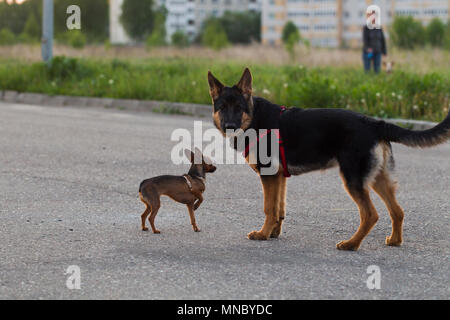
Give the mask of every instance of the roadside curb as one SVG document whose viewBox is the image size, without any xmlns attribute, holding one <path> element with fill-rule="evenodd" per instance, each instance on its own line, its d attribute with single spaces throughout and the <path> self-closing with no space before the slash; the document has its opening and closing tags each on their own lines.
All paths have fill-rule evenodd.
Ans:
<svg viewBox="0 0 450 320">
<path fill-rule="evenodd" d="M 210 117 L 212 112 L 210 105 L 206 105 L 187 103 L 178 103 L 162 101 L 143 100 L 123 99 L 101 98 L 66 96 L 58 95 L 52 96 L 44 94 L 30 93 L 22 93 L 6 90 L 8 91 L 0 91 L 0 101 L 12 103 L 18 103 L 36 105 L 42 105 L 62 107 L 68 106 L 75 107 L 95 107 L 143 112 L 148 112 L 190 115 L 200 117 Z"/>
<path fill-rule="evenodd" d="M 80 107 L 98 107 L 110 109 L 129 110 L 143 112 L 151 112 L 175 114 L 182 114 L 200 117 L 207 117 L 211 116 L 211 106 L 207 105 L 188 103 L 178 103 L 161 101 L 145 100 L 121 99 L 86 97 L 66 96 L 58 95 L 52 96 L 44 94 L 30 93 L 21 93 L 14 91 L 0 91 L 0 101 L 12 103 L 19 103 L 35 105 L 43 105 L 63 107 L 65 106 Z M 407 127 L 413 130 L 425 130 L 434 127 L 438 123 L 426 121 L 399 119 L 380 119 L 385 121 Z"/>
</svg>

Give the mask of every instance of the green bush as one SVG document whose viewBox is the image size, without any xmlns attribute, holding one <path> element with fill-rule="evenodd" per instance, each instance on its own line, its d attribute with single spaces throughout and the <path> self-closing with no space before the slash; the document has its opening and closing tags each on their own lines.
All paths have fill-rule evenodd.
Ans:
<svg viewBox="0 0 450 320">
<path fill-rule="evenodd" d="M 79 80 L 92 74 L 91 68 L 81 61 L 74 58 L 70 58 L 62 56 L 55 56 L 48 65 L 45 65 L 45 71 L 46 75 L 50 80 L 65 81 Z"/>
<path fill-rule="evenodd" d="M 288 21 L 284 27 L 282 33 L 282 40 L 292 60 L 295 56 L 295 47 L 299 42 L 301 40 L 301 36 L 299 31 L 297 27 L 292 21 Z"/>
<path fill-rule="evenodd" d="M 77 30 L 67 31 L 67 43 L 72 47 L 77 49 L 81 49 L 85 47 L 86 43 L 86 37 L 81 31 Z"/>
<path fill-rule="evenodd" d="M 437 47 L 442 47 L 444 43 L 445 36 L 446 30 L 446 25 L 438 18 L 434 18 L 429 24 L 426 29 L 427 39 L 427 40 L 432 46 Z"/>
<path fill-rule="evenodd" d="M 187 36 L 183 31 L 179 30 L 172 34 L 171 41 L 171 43 L 177 47 L 187 47 L 189 44 L 189 40 Z"/>
<path fill-rule="evenodd" d="M 21 33 L 17 39 L 17 42 L 27 44 L 31 44 L 37 42 L 37 39 L 33 39 L 29 34 L 25 33 Z"/>
<path fill-rule="evenodd" d="M 397 16 L 394 20 L 391 27 L 390 33 L 392 41 L 395 45 L 401 48 L 408 49 L 413 49 L 420 46 L 424 45 L 426 41 L 426 34 L 425 29 L 420 21 L 415 20 L 413 17 L 409 16 L 406 17 L 402 16 Z"/>
<path fill-rule="evenodd" d="M 222 49 L 229 46 L 229 41 L 226 34 L 224 29 L 218 21 L 214 20 L 210 20 L 205 23 L 204 30 L 202 36 L 202 45 L 218 50 Z"/>
<path fill-rule="evenodd" d="M 0 63 L 0 90 L 12 90 L 67 95 L 104 97 L 128 99 L 141 99 L 209 104 L 210 100 L 206 75 L 213 64 L 213 72 L 226 86 L 235 84 L 242 72 L 242 64 L 230 62 L 226 63 L 209 60 L 178 58 L 162 59 L 154 58 L 140 62 L 116 59 L 108 61 L 55 57 L 48 66 L 44 63 L 28 64 L 21 61 L 8 60 Z M 363 70 L 351 68 L 308 68 L 296 66 L 260 65 L 250 65 L 254 79 L 254 94 L 283 105 L 310 108 L 318 107 L 337 108 L 344 108 L 379 117 L 393 117 L 423 119 L 435 121 L 440 121 L 448 114 L 449 104 L 450 70 L 443 67 L 441 71 L 424 74 L 403 71 L 399 68 L 392 74 L 366 75 Z"/>
<path fill-rule="evenodd" d="M 0 30 L 0 45 L 11 45 L 15 43 L 16 42 L 16 38 L 14 34 L 9 29 L 5 28 L 4 28 Z"/>
</svg>

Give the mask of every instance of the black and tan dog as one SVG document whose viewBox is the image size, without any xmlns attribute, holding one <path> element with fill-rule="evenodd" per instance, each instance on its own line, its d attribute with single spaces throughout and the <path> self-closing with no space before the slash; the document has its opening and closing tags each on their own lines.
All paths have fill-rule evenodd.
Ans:
<svg viewBox="0 0 450 320">
<path fill-rule="evenodd" d="M 260 175 L 263 187 L 265 220 L 261 230 L 249 233 L 248 238 L 254 240 L 266 240 L 270 237 L 276 238 L 280 235 L 285 214 L 286 192 L 286 178 L 289 174 L 298 175 L 312 171 L 338 167 L 346 189 L 351 198 L 356 202 L 360 213 L 360 226 L 354 235 L 348 240 L 339 242 L 336 248 L 344 250 L 358 250 L 362 241 L 378 220 L 378 215 L 369 195 L 370 187 L 374 190 L 386 204 L 392 220 L 392 234 L 386 238 L 386 245 L 397 246 L 402 243 L 402 228 L 404 212 L 395 199 L 396 183 L 389 177 L 394 165 L 391 142 L 396 142 L 412 147 L 431 147 L 442 143 L 450 138 L 450 113 L 442 123 L 431 129 L 423 131 L 412 131 L 347 110 L 337 109 L 310 109 L 292 108 L 283 112 L 283 108 L 262 98 L 252 96 L 252 77 L 250 71 L 246 69 L 239 83 L 232 87 L 226 87 L 209 72 L 208 79 L 213 105 L 213 118 L 215 126 L 225 135 L 227 130 L 270 129 L 278 129 L 282 139 L 285 156 L 285 166 L 280 165 L 278 173 L 274 175 Z M 262 167 L 260 159 L 251 167 L 259 174 Z"/>
<path fill-rule="evenodd" d="M 185 154 L 192 164 L 187 175 L 177 176 L 164 175 L 145 180 L 140 184 L 139 195 L 142 202 L 146 205 L 146 209 L 141 216 L 142 231 L 149 231 L 145 225 L 147 217 L 150 215 L 149 220 L 153 233 L 158 234 L 161 232 L 155 228 L 154 221 L 160 207 L 160 197 L 163 195 L 167 196 L 180 203 L 187 205 L 191 223 L 194 231 L 199 233 L 200 229 L 197 226 L 194 213 L 199 207 L 203 201 L 202 195 L 205 190 L 206 177 L 206 173 L 213 173 L 216 169 L 211 160 L 203 156 L 200 150 L 196 149 L 194 154 L 189 150 L 185 150 Z"/>
</svg>

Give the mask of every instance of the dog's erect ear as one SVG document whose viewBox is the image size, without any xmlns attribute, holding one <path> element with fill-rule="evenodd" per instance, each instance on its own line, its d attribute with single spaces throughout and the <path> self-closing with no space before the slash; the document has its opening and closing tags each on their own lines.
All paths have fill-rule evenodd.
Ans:
<svg viewBox="0 0 450 320">
<path fill-rule="evenodd" d="M 395 61 L 392 61 L 391 64 L 393 67 L 395 63 Z"/>
<path fill-rule="evenodd" d="M 211 71 L 209 71 L 208 74 L 208 81 L 210 89 L 210 94 L 213 100 L 216 100 L 220 95 L 221 94 L 224 87 L 224 85 L 212 75 Z"/>
<path fill-rule="evenodd" d="M 203 156 L 201 151 L 196 147 L 195 146 L 194 163 L 197 164 L 202 164 L 203 162 Z"/>
<path fill-rule="evenodd" d="M 185 156 L 186 156 L 191 163 L 195 162 L 194 161 L 194 153 L 188 149 L 184 149 Z"/>
<path fill-rule="evenodd" d="M 249 68 L 246 68 L 237 86 L 242 92 L 245 98 L 248 99 L 252 96 L 252 76 L 250 71 Z"/>
</svg>

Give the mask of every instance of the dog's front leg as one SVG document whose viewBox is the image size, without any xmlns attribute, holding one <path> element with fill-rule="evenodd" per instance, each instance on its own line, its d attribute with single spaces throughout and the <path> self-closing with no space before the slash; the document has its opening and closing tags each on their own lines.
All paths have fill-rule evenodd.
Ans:
<svg viewBox="0 0 450 320">
<path fill-rule="evenodd" d="M 197 210 L 203 201 L 203 195 L 202 197 L 201 193 L 197 194 L 195 194 L 197 198 L 197 200 L 194 204 L 194 205 L 193 209 L 196 210 Z"/>
<path fill-rule="evenodd" d="M 280 179 L 279 189 L 278 206 L 278 222 L 274 228 L 270 236 L 272 238 L 278 238 L 282 231 L 282 225 L 284 221 L 285 217 L 286 207 L 286 198 L 287 184 L 287 180 L 283 175 Z"/>
<path fill-rule="evenodd" d="M 265 221 L 263 226 L 260 231 L 254 231 L 248 234 L 248 238 L 251 240 L 267 240 L 271 235 L 274 229 L 279 223 L 279 206 L 280 192 L 282 185 L 282 179 L 286 179 L 281 175 L 277 175 L 275 176 L 261 176 L 261 181 L 263 186 L 264 198 L 264 203 Z M 281 225 L 280 230 L 281 232 Z"/>
</svg>

